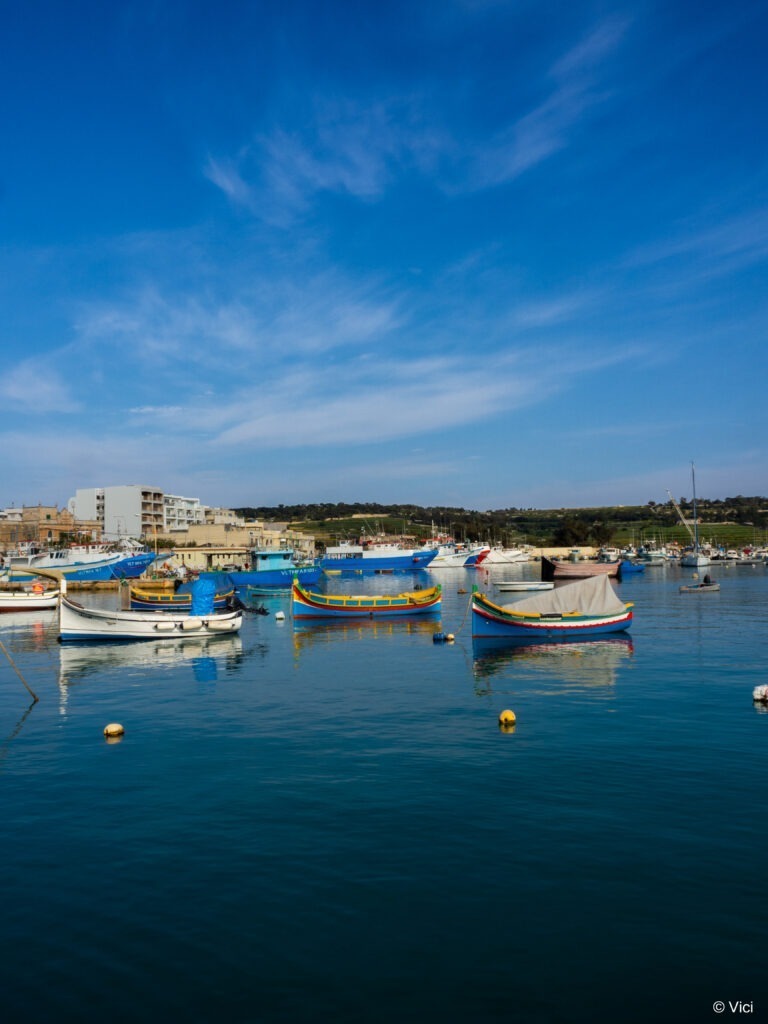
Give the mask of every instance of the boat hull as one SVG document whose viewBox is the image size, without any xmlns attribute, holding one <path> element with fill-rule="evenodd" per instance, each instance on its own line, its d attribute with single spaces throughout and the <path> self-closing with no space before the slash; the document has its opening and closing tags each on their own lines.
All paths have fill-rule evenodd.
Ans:
<svg viewBox="0 0 768 1024">
<path fill-rule="evenodd" d="M 482 595 L 475 593 L 472 599 L 472 637 L 545 638 L 549 640 L 564 638 L 572 639 L 582 636 L 597 636 L 625 631 L 631 626 L 632 612 L 628 606 L 621 614 L 596 616 L 560 614 L 534 616 L 519 614 L 494 604 Z"/>
<path fill-rule="evenodd" d="M 294 583 L 292 591 L 292 607 L 294 619 L 321 618 L 349 619 L 354 618 L 389 618 L 440 612 L 441 604 L 441 586 L 437 586 L 421 592 L 417 591 L 393 595 L 328 595 L 309 592 Z"/>
<path fill-rule="evenodd" d="M 114 568 L 122 558 L 118 555 L 95 562 L 77 563 L 70 564 L 53 562 L 49 564 L 36 563 L 25 569 L 19 566 L 11 567 L 8 578 L 12 581 L 28 581 L 37 575 L 37 570 L 53 570 L 61 577 L 73 582 L 78 581 L 105 582 L 115 578 Z"/>
<path fill-rule="evenodd" d="M 322 557 L 319 564 L 321 569 L 328 570 L 335 572 L 360 573 L 406 571 L 412 571 L 428 568 L 434 560 L 437 554 L 437 550 L 420 550 L 416 549 L 400 555 L 391 554 L 378 557 L 373 551 L 365 551 L 359 554 L 339 555 Z"/>
<path fill-rule="evenodd" d="M 19 593 L 9 592 L 0 593 L 0 613 L 5 613 L 29 610 L 35 610 L 55 608 L 58 603 L 59 591 L 51 591 L 41 594 L 23 592 Z"/>
<path fill-rule="evenodd" d="M 702 568 L 710 565 L 711 561 L 709 557 L 701 553 L 692 552 L 683 555 L 680 559 L 680 566 L 692 568 Z"/>
<path fill-rule="evenodd" d="M 502 581 L 494 585 L 501 591 L 505 591 L 524 592 L 531 591 L 535 592 L 551 590 L 555 586 L 554 582 L 532 582 Z"/>
<path fill-rule="evenodd" d="M 619 561 L 602 563 L 585 561 L 554 561 L 542 555 L 541 564 L 541 580 L 546 581 L 569 579 L 573 580 L 588 578 L 593 576 L 604 575 L 613 578 L 619 578 L 621 574 L 621 565 Z"/>
<path fill-rule="evenodd" d="M 113 568 L 113 575 L 118 578 L 135 579 L 144 573 L 158 558 L 156 554 L 149 552 L 140 552 L 123 557 L 117 562 Z"/>
<path fill-rule="evenodd" d="M 314 585 L 319 581 L 322 575 L 322 569 L 318 566 L 310 565 L 279 569 L 272 569 L 256 571 L 233 571 L 225 574 L 236 589 L 252 586 L 262 588 L 282 588 L 286 590 L 290 590 L 294 578 L 298 578 L 303 585 Z M 206 573 L 200 576 L 205 577 Z"/>
<path fill-rule="evenodd" d="M 240 611 L 199 615 L 170 611 L 116 611 L 98 608 L 87 608 L 62 595 L 59 605 L 59 638 L 61 642 L 75 641 L 160 640 L 168 638 L 177 639 L 182 636 L 200 636 L 231 635 L 241 628 L 243 617 Z"/>
</svg>

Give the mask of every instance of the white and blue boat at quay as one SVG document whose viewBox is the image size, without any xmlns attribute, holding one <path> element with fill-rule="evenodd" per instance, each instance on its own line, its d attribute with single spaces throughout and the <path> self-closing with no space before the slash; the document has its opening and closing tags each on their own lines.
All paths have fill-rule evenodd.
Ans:
<svg viewBox="0 0 768 1024">
<path fill-rule="evenodd" d="M 105 582 L 115 578 L 114 570 L 118 563 L 124 558 L 124 554 L 118 551 L 109 553 L 102 548 L 89 549 L 85 548 L 64 548 L 49 551 L 9 556 L 4 567 L 5 578 L 14 581 L 27 581 L 34 576 L 37 570 L 54 570 L 67 580 L 78 581 Z"/>
<path fill-rule="evenodd" d="M 434 549 L 436 554 L 429 567 L 433 569 L 442 568 L 469 568 L 479 565 L 485 558 L 490 550 L 490 546 L 482 544 L 468 545 L 450 542 L 443 544 L 435 544 L 429 543 L 422 549 L 428 551 Z"/>
<path fill-rule="evenodd" d="M 252 587 L 290 590 L 294 579 L 298 579 L 302 585 L 312 585 L 318 582 L 323 573 L 321 567 L 314 563 L 303 563 L 296 560 L 294 549 L 284 548 L 257 548 L 250 552 L 251 563 L 249 570 L 237 571 L 228 571 L 224 574 L 220 573 L 201 573 L 200 578 L 210 577 L 220 581 L 224 575 L 236 590 L 244 591 L 246 587 Z"/>
<path fill-rule="evenodd" d="M 344 542 L 340 545 L 327 548 L 319 563 L 321 568 L 327 572 L 355 572 L 387 572 L 420 570 L 428 568 L 438 553 L 437 549 L 405 548 L 399 545 L 375 544 L 365 546 Z"/>
<path fill-rule="evenodd" d="M 72 582 L 80 581 L 103 582 L 115 579 L 136 579 L 159 557 L 152 552 L 137 550 L 110 551 L 97 545 L 92 547 L 77 547 L 57 549 L 20 555 L 10 555 L 5 569 L 11 581 L 28 581 L 37 569 L 53 569 Z"/>
</svg>

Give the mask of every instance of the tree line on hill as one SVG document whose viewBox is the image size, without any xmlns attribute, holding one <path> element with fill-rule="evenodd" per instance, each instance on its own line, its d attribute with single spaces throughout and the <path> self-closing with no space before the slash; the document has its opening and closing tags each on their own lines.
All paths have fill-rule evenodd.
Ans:
<svg viewBox="0 0 768 1024">
<path fill-rule="evenodd" d="M 572 546 L 582 544 L 605 545 L 621 532 L 664 530 L 681 525 L 677 511 L 671 501 L 663 503 L 648 501 L 645 505 L 543 510 L 514 508 L 482 511 L 446 506 L 420 506 L 413 504 L 387 504 L 367 502 L 301 503 L 288 505 L 243 507 L 234 510 L 244 518 L 289 523 L 298 528 L 305 524 L 317 532 L 334 532 L 334 522 L 353 519 L 402 521 L 402 532 L 425 538 L 434 530 L 471 541 L 490 541 L 507 544 L 526 542 L 536 545 Z M 724 499 L 697 498 L 697 515 L 700 529 L 708 523 L 768 530 L 768 498 L 738 496 Z M 677 500 L 684 517 L 692 523 L 693 515 L 692 502 L 682 496 Z"/>
</svg>

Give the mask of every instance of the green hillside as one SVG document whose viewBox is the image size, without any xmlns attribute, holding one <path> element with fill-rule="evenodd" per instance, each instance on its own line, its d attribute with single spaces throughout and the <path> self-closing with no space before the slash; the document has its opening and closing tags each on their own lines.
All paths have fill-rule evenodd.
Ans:
<svg viewBox="0 0 768 1024">
<path fill-rule="evenodd" d="M 236 512 L 246 518 L 289 523 L 292 529 L 311 533 L 321 542 L 328 543 L 365 536 L 385 535 L 423 540 L 437 531 L 463 540 L 499 543 L 509 546 L 524 543 L 536 546 L 626 544 L 689 542 L 690 536 L 671 501 L 661 504 L 651 501 L 644 505 L 566 509 L 505 509 L 481 511 L 447 507 L 422 507 L 414 505 L 387 505 L 372 503 L 305 504 L 238 508 Z M 768 498 L 740 496 L 721 500 L 697 499 L 700 541 L 727 547 L 762 546 L 768 541 Z M 677 500 L 684 517 L 692 524 L 693 512 L 691 502 L 682 497 Z"/>
</svg>

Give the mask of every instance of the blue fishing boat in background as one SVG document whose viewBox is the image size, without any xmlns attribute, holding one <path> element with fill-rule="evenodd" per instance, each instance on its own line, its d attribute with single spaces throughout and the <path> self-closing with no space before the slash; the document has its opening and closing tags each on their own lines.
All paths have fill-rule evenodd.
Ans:
<svg viewBox="0 0 768 1024">
<path fill-rule="evenodd" d="M 306 563 L 296 560 L 294 549 L 284 548 L 256 548 L 250 552 L 251 564 L 249 570 L 237 571 L 228 571 L 224 574 L 218 573 L 201 573 L 200 578 L 214 578 L 218 581 L 224 575 L 238 591 L 247 587 L 272 588 L 282 588 L 290 590 L 293 581 L 296 577 L 302 584 L 313 585 L 319 580 L 322 574 L 322 568 L 313 562 Z"/>
<path fill-rule="evenodd" d="M 319 564 L 323 570 L 334 572 L 386 572 L 419 570 L 427 568 L 438 554 L 438 549 L 406 548 L 391 544 L 375 544 L 363 545 L 344 542 L 337 546 L 327 548 Z"/>
<path fill-rule="evenodd" d="M 619 577 L 622 578 L 627 575 L 644 572 L 646 567 L 646 562 L 627 559 L 621 559 Z"/>
</svg>

